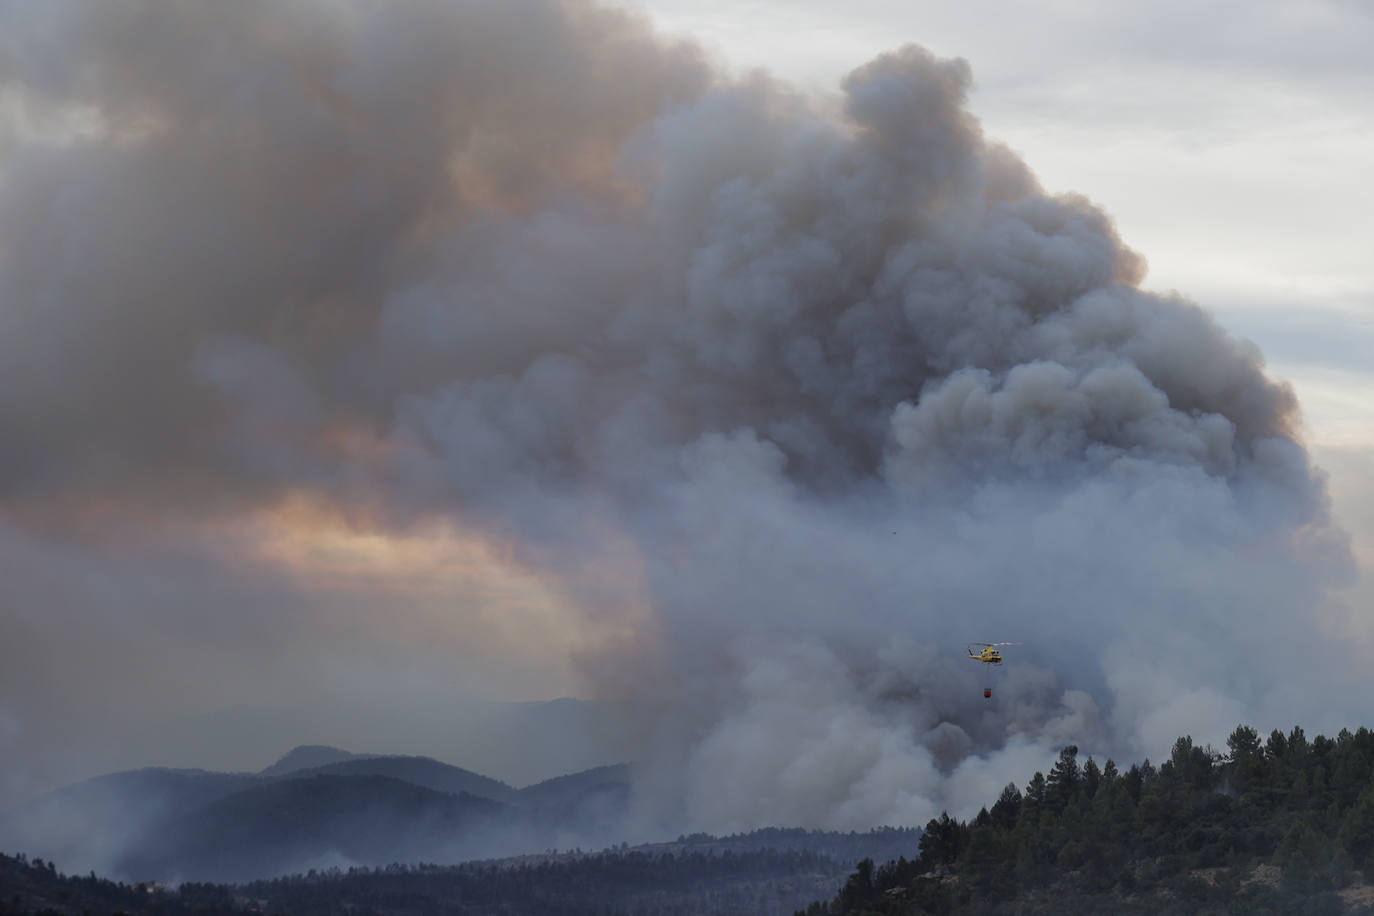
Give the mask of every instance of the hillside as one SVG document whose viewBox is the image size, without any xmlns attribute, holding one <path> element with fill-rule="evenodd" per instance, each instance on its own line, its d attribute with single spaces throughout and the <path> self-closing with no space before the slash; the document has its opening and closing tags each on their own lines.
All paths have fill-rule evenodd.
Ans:
<svg viewBox="0 0 1374 916">
<path fill-rule="evenodd" d="M 549 807 L 557 805 L 569 798 L 578 796 L 590 791 L 597 792 L 608 788 L 628 786 L 631 778 L 631 769 L 626 763 L 599 767 L 577 773 L 553 778 L 519 789 L 518 794 L 521 803 L 533 807 Z"/>
<path fill-rule="evenodd" d="M 28 916 L 32 914 L 95 914 L 122 913 L 126 916 L 145 916 L 149 914 L 179 914 L 193 912 L 190 902 L 192 895 L 168 894 L 156 887 L 120 884 L 93 874 L 84 877 L 61 874 L 54 864 L 39 858 L 29 859 L 25 856 L 0 855 L 0 916 Z M 218 902 L 232 905 L 232 899 L 225 897 Z M 234 912 L 227 907 L 218 912 Z"/>
<path fill-rule="evenodd" d="M 438 792 L 457 794 L 465 793 L 509 804 L 518 804 L 521 799 L 520 793 L 506 783 L 426 757 L 410 756 L 375 756 L 360 757 L 292 771 L 291 778 L 299 778 L 320 775 L 355 776 L 378 776 L 397 779 Z"/>
<path fill-rule="evenodd" d="M 530 839 L 518 812 L 501 803 L 474 796 L 441 793 L 397 779 L 380 776 L 316 775 L 258 786 L 221 799 L 200 810 L 169 821 L 124 853 L 117 866 L 120 873 L 160 880 L 239 881 L 337 865 L 371 865 L 422 860 L 457 861 L 520 849 Z"/>
<path fill-rule="evenodd" d="M 146 835 L 164 821 L 198 809 L 258 783 L 256 776 L 204 771 L 151 768 L 104 775 L 52 792 L 0 815 L 0 848 L 17 849 L 61 861 L 78 870 L 110 871 L 120 851 L 142 843 Z"/>
<path fill-rule="evenodd" d="M 628 768 L 604 767 L 516 790 L 503 782 L 428 758 L 353 754 L 333 748 L 300 746 L 257 775 L 149 768 L 98 777 L 51 793 L 0 816 L 0 847 L 56 860 L 81 873 L 92 871 L 129 880 L 243 880 L 320 867 L 422 860 L 452 862 L 576 844 L 600 846 L 621 838 L 620 824 L 628 805 Z"/>
<path fill-rule="evenodd" d="M 538 822 L 549 825 L 564 824 L 579 824 L 584 831 L 613 840 L 620 833 L 631 804 L 631 768 L 624 764 L 602 767 L 545 781 L 519 790 L 516 802 L 530 812 Z"/>
<path fill-rule="evenodd" d="M 695 835 L 672 842 L 586 854 L 572 853 L 519 857 L 454 866 L 391 865 L 381 868 L 320 869 L 304 874 L 243 884 L 121 885 L 99 878 L 62 875 L 51 863 L 0 856 L 0 916 L 38 913 L 67 914 L 123 912 L 131 916 L 146 914 L 233 913 L 356 914 L 484 916 L 494 912 L 517 916 L 624 913 L 687 916 L 708 913 L 742 916 L 785 916 L 812 899 L 838 887 L 858 856 L 893 856 L 914 848 L 915 831 L 886 829 L 864 833 L 833 833 L 799 830 L 767 830 L 727 837 Z"/>
<path fill-rule="evenodd" d="M 1158 769 L 1146 761 L 1121 772 L 1113 761 L 1079 763 L 1076 747 L 1066 747 L 1048 775 L 1036 772 L 1022 791 L 1010 785 L 969 823 L 943 816 L 927 823 L 916 858 L 895 860 L 876 868 L 871 860 L 862 862 L 836 897 L 807 907 L 805 916 L 904 916 L 921 913 L 1029 914 L 1034 913 L 1317 913 L 1372 912 L 1374 874 L 1374 734 L 1364 728 L 1309 740 L 1299 726 L 1286 735 L 1276 729 L 1263 743 L 1255 730 L 1242 725 L 1231 734 L 1225 755 L 1181 737 Z"/>
</svg>

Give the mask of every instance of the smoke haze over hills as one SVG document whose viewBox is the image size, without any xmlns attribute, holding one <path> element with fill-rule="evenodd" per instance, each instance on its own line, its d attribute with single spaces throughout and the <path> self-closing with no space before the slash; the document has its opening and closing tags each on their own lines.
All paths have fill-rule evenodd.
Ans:
<svg viewBox="0 0 1374 916">
<path fill-rule="evenodd" d="M 966 107 L 971 67 L 907 44 L 852 71 L 837 98 L 811 98 L 762 74 L 724 75 L 693 45 L 657 38 L 642 19 L 581 3 L 156 3 L 0 5 L 0 614 L 0 749 L 19 760 L 5 791 L 28 792 L 52 761 L 208 708 L 288 698 L 301 707 L 367 696 L 400 717 L 419 696 L 535 699 L 575 691 L 612 709 L 644 767 L 635 800 L 642 829 L 733 831 L 771 824 L 846 829 L 909 823 L 984 802 L 1071 742 L 1094 754 L 1158 754 L 1179 733 L 1217 742 L 1239 721 L 1335 729 L 1365 712 L 1330 607 L 1353 568 L 1344 536 L 1331 524 L 1324 481 L 1297 439 L 1298 403 L 1253 346 L 1230 336 L 1193 302 L 1138 289 L 1144 263 L 1088 199 L 1047 193 L 1013 152 L 985 137 Z M 970 639 L 1020 642 L 991 703 L 963 650 Z"/>
</svg>

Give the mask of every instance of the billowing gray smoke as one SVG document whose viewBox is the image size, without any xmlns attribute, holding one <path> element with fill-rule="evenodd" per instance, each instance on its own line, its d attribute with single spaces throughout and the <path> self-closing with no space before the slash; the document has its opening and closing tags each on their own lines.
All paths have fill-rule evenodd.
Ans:
<svg viewBox="0 0 1374 916">
<path fill-rule="evenodd" d="M 1178 733 L 1218 742 L 1235 724 L 1329 726 L 1358 711 L 1336 704 L 1320 611 L 1349 559 L 1327 516 L 1323 483 L 1296 439 L 1293 393 L 1265 376 L 1260 355 L 1186 300 L 1140 291 L 1143 264 L 1085 198 L 1045 193 L 1013 152 L 986 140 L 965 107 L 971 69 L 909 45 L 854 70 L 837 100 L 806 98 L 762 75 L 727 79 L 689 45 L 664 43 L 637 19 L 575 2 L 122 3 L 7 4 L 0 20 L 0 100 L 9 119 L 0 181 L 0 495 L 19 520 L 57 499 L 97 498 L 145 511 L 216 514 L 306 488 L 393 526 L 437 511 L 521 542 L 523 556 L 565 576 L 589 615 L 626 599 L 602 578 L 578 574 L 627 542 L 650 609 L 634 634 L 580 661 L 590 684 L 639 726 L 649 764 L 642 793 L 645 820 L 725 831 L 770 823 L 847 828 L 922 821 L 946 807 L 966 814 L 1073 742 L 1086 752 L 1158 755 Z M 990 703 L 963 646 L 972 640 L 1020 642 Z"/>
</svg>

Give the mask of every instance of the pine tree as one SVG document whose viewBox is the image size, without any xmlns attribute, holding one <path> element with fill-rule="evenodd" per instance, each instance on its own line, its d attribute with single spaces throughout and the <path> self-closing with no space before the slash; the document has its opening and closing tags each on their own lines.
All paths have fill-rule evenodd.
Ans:
<svg viewBox="0 0 1374 916">
<path fill-rule="evenodd" d="M 1230 752 L 1232 761 L 1239 763 L 1253 758 L 1261 754 L 1262 748 L 1258 733 L 1254 728 L 1246 725 L 1239 725 L 1227 739 L 1227 745 Z"/>
<path fill-rule="evenodd" d="M 1274 729 L 1271 733 L 1266 743 L 1265 748 L 1266 757 L 1271 760 L 1281 762 L 1287 758 L 1287 739 L 1280 730 Z"/>
<path fill-rule="evenodd" d="M 998 800 L 990 811 L 993 824 L 1004 829 L 1009 830 L 1014 829 L 1020 814 L 1022 803 L 1022 796 L 1014 783 L 1009 783 L 1003 790 Z"/>
<path fill-rule="evenodd" d="M 966 844 L 969 828 L 949 816 L 947 812 L 942 812 L 941 817 L 928 822 L 918 844 L 921 854 L 921 861 L 928 869 L 938 865 L 949 865 L 955 861 Z"/>
<path fill-rule="evenodd" d="M 1104 785 L 1111 785 L 1121 778 L 1117 766 L 1113 760 L 1109 758 L 1103 768 L 1102 777 Z"/>
<path fill-rule="evenodd" d="M 1071 745 L 1063 748 L 1047 779 L 1047 802 L 1054 811 L 1061 812 L 1078 789 L 1082 774 L 1076 760 L 1078 750 L 1077 746 Z"/>
<path fill-rule="evenodd" d="M 1084 765 L 1083 770 L 1082 790 L 1086 798 L 1090 800 L 1097 794 L 1102 782 L 1102 773 L 1091 756 L 1090 756 Z"/>
<path fill-rule="evenodd" d="M 1374 870 L 1374 785 L 1370 785 L 1363 790 L 1354 806 L 1349 810 L 1341 822 L 1337 837 L 1340 844 L 1350 856 L 1354 864 L 1368 874 Z"/>
</svg>

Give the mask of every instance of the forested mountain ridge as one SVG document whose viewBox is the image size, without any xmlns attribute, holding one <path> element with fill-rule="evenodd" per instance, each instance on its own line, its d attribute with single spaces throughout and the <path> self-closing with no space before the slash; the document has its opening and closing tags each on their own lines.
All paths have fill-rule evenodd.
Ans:
<svg viewBox="0 0 1374 916">
<path fill-rule="evenodd" d="M 289 778 L 300 778 L 318 775 L 361 776 L 383 776 L 402 780 L 434 791 L 454 794 L 465 793 L 509 804 L 520 804 L 520 792 L 503 782 L 426 757 L 416 756 L 384 756 L 370 755 L 293 771 Z"/>
<path fill-rule="evenodd" d="M 508 805 L 478 796 L 440 792 L 395 778 L 375 775 L 315 775 L 269 783 L 228 796 L 180 817 L 162 822 L 139 842 L 125 850 L 119 862 L 119 873 L 159 880 L 242 881 L 337 863 L 379 863 L 422 860 L 462 861 L 520 847 L 525 819 Z"/>
<path fill-rule="evenodd" d="M 1026 914 L 1037 913 L 1374 913 L 1374 733 L 1365 728 L 1309 740 L 1301 727 L 1264 738 L 1244 724 L 1229 736 L 1226 754 L 1179 737 L 1168 760 L 1156 768 L 1147 761 L 1121 772 L 1114 762 L 1079 761 L 1077 747 L 1065 747 L 1048 775 L 1036 772 L 1022 791 L 1009 784 L 994 803 L 967 823 L 944 815 L 927 823 L 917 856 L 875 867 L 873 860 L 862 861 L 835 898 L 808 906 L 803 916 L 901 916 L 930 913 Z"/>
<path fill-rule="evenodd" d="M 617 787 L 624 788 L 629 786 L 631 778 L 631 767 L 627 764 L 613 764 L 553 778 L 516 790 L 520 803 L 535 807 L 546 807 L 564 803 L 571 797 L 583 794 L 588 790 L 601 791 Z"/>
<path fill-rule="evenodd" d="M 84 877 L 64 875 L 48 860 L 0 856 L 0 916 L 123 912 L 128 916 L 233 913 L 349 914 L 353 916 L 504 913 L 508 916 L 643 914 L 694 916 L 705 913 L 745 916 L 782 916 L 840 885 L 854 862 L 863 857 L 887 858 L 915 848 L 916 830 L 886 828 L 862 833 L 769 829 L 725 837 L 696 834 L 669 842 L 590 853 L 566 852 L 445 866 L 422 864 L 322 869 L 286 877 L 234 885 L 190 882 L 175 886 L 115 883 L 92 874 Z"/>
</svg>

